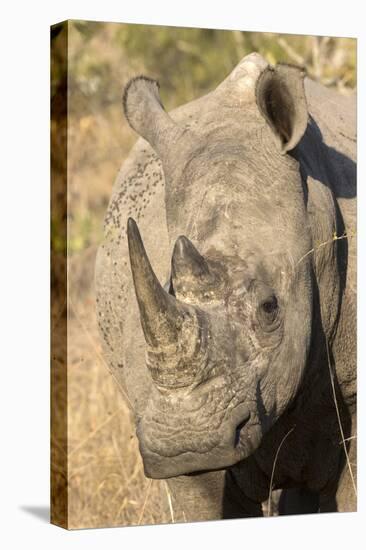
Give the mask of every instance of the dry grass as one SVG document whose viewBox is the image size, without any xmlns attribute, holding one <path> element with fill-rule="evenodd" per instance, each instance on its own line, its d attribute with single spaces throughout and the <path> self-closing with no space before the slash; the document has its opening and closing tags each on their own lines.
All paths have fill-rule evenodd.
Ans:
<svg viewBox="0 0 366 550">
<path fill-rule="evenodd" d="M 69 340 L 68 361 L 68 481 L 69 507 L 69 527 L 74 528 L 165 523 L 172 522 L 171 502 L 163 481 L 145 479 L 134 428 L 128 404 L 110 375 L 103 359 L 96 322 L 92 278 L 95 249 L 90 249 L 72 259 L 70 266 L 69 280 L 70 290 L 68 336 Z"/>
<path fill-rule="evenodd" d="M 186 520 L 181 512 L 173 508 L 168 488 L 165 482 L 145 478 L 127 398 L 123 396 L 109 372 L 103 359 L 95 315 L 93 282 L 95 253 L 102 236 L 102 222 L 117 172 L 136 138 L 123 120 L 121 112 L 120 95 L 123 86 L 131 76 L 139 72 L 146 72 L 139 60 L 131 60 L 115 42 L 115 25 L 104 25 L 103 29 L 86 41 L 74 25 L 70 31 L 70 114 L 68 122 L 69 151 L 68 166 L 69 249 L 71 253 L 69 268 L 68 341 L 68 399 L 67 403 L 68 423 L 68 443 L 61 437 L 53 442 L 60 455 L 67 451 L 68 468 L 67 473 L 56 463 L 60 487 L 67 487 L 69 507 L 69 528 L 168 523 Z M 315 41 L 311 44 L 311 70 L 315 73 L 321 71 L 324 64 L 324 52 L 330 41 Z M 102 87 L 93 92 L 96 77 L 84 77 L 92 63 L 98 68 L 106 64 L 111 68 L 107 84 L 100 80 Z M 304 53 L 296 53 L 296 43 L 289 37 L 273 37 L 293 61 L 304 61 Z M 242 33 L 235 32 L 234 36 L 239 58 L 246 53 Z M 63 323 L 64 300 L 61 295 L 59 307 L 54 308 L 54 322 Z M 56 365 L 62 370 L 62 353 L 55 348 Z M 336 84 L 341 88 L 347 85 L 348 72 L 341 72 L 345 75 Z M 61 412 L 56 413 L 56 422 L 62 423 Z M 315 48 L 320 48 L 320 63 L 316 55 Z M 180 41 L 177 47 L 186 47 L 188 43 Z M 277 513 L 269 503 L 269 513 Z M 342 54 L 336 58 L 343 63 Z M 271 36 L 266 35 L 267 44 Z M 228 71 L 233 67 L 228 63 Z"/>
<path fill-rule="evenodd" d="M 274 475 L 278 458 L 280 453 L 281 448 L 287 438 L 292 432 L 295 428 L 295 426 L 293 426 L 285 435 L 281 441 L 277 449 L 274 460 L 272 468 L 271 476 L 270 481 L 269 492 L 267 510 L 267 516 L 269 516 L 273 515 L 272 503 L 273 501 L 273 485 Z"/>
<path fill-rule="evenodd" d="M 357 500 L 357 490 L 355 478 L 353 473 L 352 466 L 346 444 L 347 440 L 350 440 L 357 437 L 356 435 L 352 436 L 349 438 L 345 439 L 344 433 L 336 392 L 334 378 L 334 374 L 332 364 L 330 359 L 329 350 L 329 346 L 327 338 L 326 341 L 326 350 L 329 373 L 332 391 L 333 399 L 335 406 L 339 428 L 341 436 L 341 441 L 345 455 L 348 471 L 351 479 L 353 490 Z"/>
</svg>

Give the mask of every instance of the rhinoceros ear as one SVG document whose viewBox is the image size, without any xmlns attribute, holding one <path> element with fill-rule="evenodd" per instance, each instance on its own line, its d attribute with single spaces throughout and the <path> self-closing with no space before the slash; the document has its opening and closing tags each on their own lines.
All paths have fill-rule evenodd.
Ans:
<svg viewBox="0 0 366 550">
<path fill-rule="evenodd" d="M 183 134 L 183 129 L 171 119 L 164 109 L 159 96 L 159 86 L 158 82 L 150 78 L 143 76 L 139 76 L 130 80 L 126 86 L 123 96 L 123 105 L 124 113 L 129 124 L 136 132 L 146 139 L 162 159 L 162 161 L 168 147 Z"/>
<path fill-rule="evenodd" d="M 298 144 L 306 130 L 308 119 L 308 114 L 307 105 L 304 87 L 304 81 L 305 71 L 301 68 L 285 64 L 278 64 L 274 67 L 269 67 L 261 73 L 258 79 L 256 87 L 256 99 L 258 107 L 279 140 L 281 152 L 285 153 L 291 150 Z"/>
</svg>

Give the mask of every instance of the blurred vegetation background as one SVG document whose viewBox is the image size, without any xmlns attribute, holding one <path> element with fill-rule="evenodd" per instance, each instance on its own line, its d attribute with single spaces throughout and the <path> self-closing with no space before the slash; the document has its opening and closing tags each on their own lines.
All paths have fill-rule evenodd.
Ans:
<svg viewBox="0 0 366 550">
<path fill-rule="evenodd" d="M 310 77 L 345 94 L 354 93 L 356 85 L 356 39 L 262 33 L 77 21 L 72 21 L 52 29 L 52 39 L 55 43 L 64 39 L 63 34 L 68 32 L 68 68 L 54 55 L 51 88 L 53 112 L 51 127 L 53 174 L 52 250 L 55 256 L 68 256 L 68 303 L 61 285 L 54 287 L 53 300 L 60 303 L 54 309 L 53 329 L 57 331 L 58 323 L 68 320 L 67 331 L 68 343 L 67 358 L 61 352 L 65 343 L 60 341 L 60 354 L 55 349 L 55 379 L 61 381 L 66 368 L 67 374 L 68 441 L 61 440 L 61 430 L 53 433 L 54 448 L 67 455 L 67 471 L 57 462 L 59 454 L 55 453 L 53 467 L 69 497 L 68 506 L 70 528 L 185 521 L 179 510 L 173 510 L 165 482 L 145 479 L 130 413 L 109 374 L 102 355 L 95 317 L 93 284 L 95 253 L 102 238 L 103 219 L 116 175 L 137 137 L 123 118 L 121 104 L 122 91 L 129 78 L 141 73 L 160 80 L 162 101 L 168 110 L 210 91 L 229 74 L 242 57 L 254 51 L 260 52 L 271 64 L 282 61 L 304 66 Z M 67 190 L 61 159 L 58 173 L 57 145 L 67 131 Z M 68 117 L 58 110 L 58 100 L 67 83 L 68 93 Z M 68 229 L 67 240 L 64 231 L 66 221 Z"/>
</svg>

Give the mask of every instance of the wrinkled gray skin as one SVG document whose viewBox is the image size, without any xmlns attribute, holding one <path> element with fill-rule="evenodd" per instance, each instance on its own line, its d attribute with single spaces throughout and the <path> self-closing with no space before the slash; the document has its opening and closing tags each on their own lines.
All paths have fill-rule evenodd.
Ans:
<svg viewBox="0 0 366 550">
<path fill-rule="evenodd" d="M 273 476 L 273 488 L 290 489 L 281 500 L 283 513 L 356 510 L 355 491 L 346 461 L 331 382 L 331 375 L 350 462 L 355 476 L 356 429 L 355 298 L 355 99 L 341 97 L 306 78 L 298 68 L 286 65 L 269 66 L 259 54 L 250 54 L 213 92 L 167 114 L 161 105 L 156 82 L 141 77 L 130 82 L 124 94 L 124 110 L 129 123 L 141 136 L 118 176 L 105 220 L 105 240 L 98 253 L 96 268 L 97 308 L 105 353 L 113 375 L 132 403 L 146 476 L 167 479 L 176 503 L 183 508 L 187 521 L 262 515 L 261 505 L 268 497 L 275 456 L 282 441 Z"/>
</svg>

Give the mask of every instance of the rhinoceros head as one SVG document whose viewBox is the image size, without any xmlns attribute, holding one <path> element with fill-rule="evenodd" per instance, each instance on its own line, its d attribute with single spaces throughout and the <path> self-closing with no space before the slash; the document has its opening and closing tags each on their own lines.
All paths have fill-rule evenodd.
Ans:
<svg viewBox="0 0 366 550">
<path fill-rule="evenodd" d="M 284 65 L 269 67 L 261 57 L 256 54 L 246 57 L 217 89 L 198 101 L 189 124 L 178 123 L 163 110 L 156 82 L 145 78 L 134 79 L 127 87 L 124 99 L 125 112 L 131 126 L 148 141 L 162 160 L 165 177 L 168 231 L 172 244 L 171 277 L 165 289 L 157 280 L 147 255 L 136 223 L 131 219 L 127 222 L 131 269 L 147 348 L 146 359 L 153 383 L 151 395 L 137 429 L 145 470 L 149 477 L 168 477 L 200 470 L 225 468 L 247 457 L 260 445 L 262 438 L 293 400 L 301 383 L 307 361 L 311 336 L 312 298 L 311 238 L 298 162 L 288 154 L 298 143 L 305 131 L 308 117 L 301 69 Z"/>
</svg>

